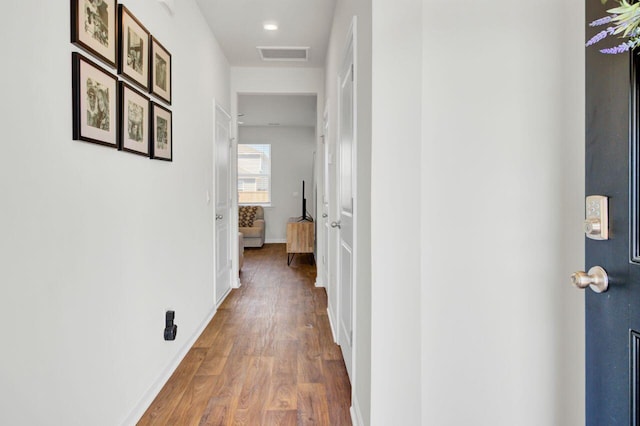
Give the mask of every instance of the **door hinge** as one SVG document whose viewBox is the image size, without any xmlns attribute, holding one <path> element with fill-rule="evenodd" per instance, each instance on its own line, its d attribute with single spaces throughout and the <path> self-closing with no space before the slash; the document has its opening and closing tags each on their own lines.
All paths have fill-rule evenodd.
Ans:
<svg viewBox="0 0 640 426">
<path fill-rule="evenodd" d="M 351 80 L 353 83 L 354 79 L 354 64 L 351 64 Z"/>
</svg>

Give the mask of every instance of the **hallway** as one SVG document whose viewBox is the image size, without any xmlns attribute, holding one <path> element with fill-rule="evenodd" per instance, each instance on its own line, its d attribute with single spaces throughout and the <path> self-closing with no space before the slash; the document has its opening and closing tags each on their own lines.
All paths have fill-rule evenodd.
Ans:
<svg viewBox="0 0 640 426">
<path fill-rule="evenodd" d="M 299 254 L 287 268 L 285 244 L 268 244 L 260 249 L 247 249 L 241 275 L 242 288 L 232 290 L 212 320 L 142 418 L 138 425 L 326 425 L 339 426 L 351 424 L 349 412 L 351 389 L 339 347 L 333 341 L 327 316 L 326 290 L 314 287 L 316 269 L 308 257 Z"/>
</svg>

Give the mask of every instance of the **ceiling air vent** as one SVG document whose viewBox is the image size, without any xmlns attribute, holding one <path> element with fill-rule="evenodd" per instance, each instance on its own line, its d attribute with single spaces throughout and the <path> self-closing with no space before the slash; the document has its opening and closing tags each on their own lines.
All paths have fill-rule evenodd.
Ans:
<svg viewBox="0 0 640 426">
<path fill-rule="evenodd" d="M 262 47 L 258 46 L 257 48 L 263 61 L 308 61 L 308 57 L 309 47 Z"/>
</svg>

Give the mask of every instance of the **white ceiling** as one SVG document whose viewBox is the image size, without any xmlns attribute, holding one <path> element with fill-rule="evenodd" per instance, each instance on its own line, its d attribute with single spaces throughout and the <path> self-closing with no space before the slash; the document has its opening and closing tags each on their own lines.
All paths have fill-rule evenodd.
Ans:
<svg viewBox="0 0 640 426">
<path fill-rule="evenodd" d="M 289 66 L 324 67 L 326 50 L 332 22 L 335 0 L 196 0 L 215 36 L 222 48 L 231 66 Z M 266 62 L 261 60 L 257 46 L 290 47 L 310 47 L 308 62 Z M 264 22 L 276 22 L 280 28 L 276 31 L 267 31 L 263 29 Z"/>
<path fill-rule="evenodd" d="M 239 126 L 269 126 L 277 125 L 281 127 L 288 126 L 316 127 L 316 95 L 255 95 L 238 95 L 238 113 L 243 115 L 238 117 Z"/>
</svg>

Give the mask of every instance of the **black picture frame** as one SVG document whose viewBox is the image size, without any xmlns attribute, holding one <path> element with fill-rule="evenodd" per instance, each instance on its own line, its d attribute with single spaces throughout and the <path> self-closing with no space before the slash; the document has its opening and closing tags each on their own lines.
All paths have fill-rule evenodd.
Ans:
<svg viewBox="0 0 640 426">
<path fill-rule="evenodd" d="M 172 112 L 168 109 L 157 103 L 151 101 L 150 121 L 150 155 L 152 159 L 168 161 L 173 161 L 172 153 L 173 149 L 172 128 Z"/>
<path fill-rule="evenodd" d="M 154 95 L 171 106 L 172 82 L 172 73 L 171 62 L 172 58 L 170 53 L 155 37 L 151 36 L 150 47 L 149 64 L 151 64 L 149 76 L 149 91 Z"/>
<path fill-rule="evenodd" d="M 150 157 L 150 142 L 149 133 L 150 127 L 149 123 L 150 115 L 150 98 L 123 81 L 119 81 L 119 101 L 118 118 L 119 122 L 118 143 L 118 149 L 124 151 L 147 157 Z"/>
<path fill-rule="evenodd" d="M 76 52 L 72 52 L 72 105 L 73 127 L 73 139 L 89 142 L 116 148 L 118 144 L 118 124 L 117 111 L 118 99 L 117 78 L 106 71 L 82 55 Z"/>
<path fill-rule="evenodd" d="M 117 24 L 117 0 L 99 0 L 95 1 L 83 0 L 70 0 L 71 21 L 71 42 L 84 50 L 111 67 L 116 68 L 117 58 L 118 37 Z"/>
<path fill-rule="evenodd" d="M 118 5 L 118 73 L 129 81 L 148 93 L 149 87 L 150 70 L 149 63 L 150 39 L 150 33 L 142 24 L 123 4 Z"/>
</svg>

